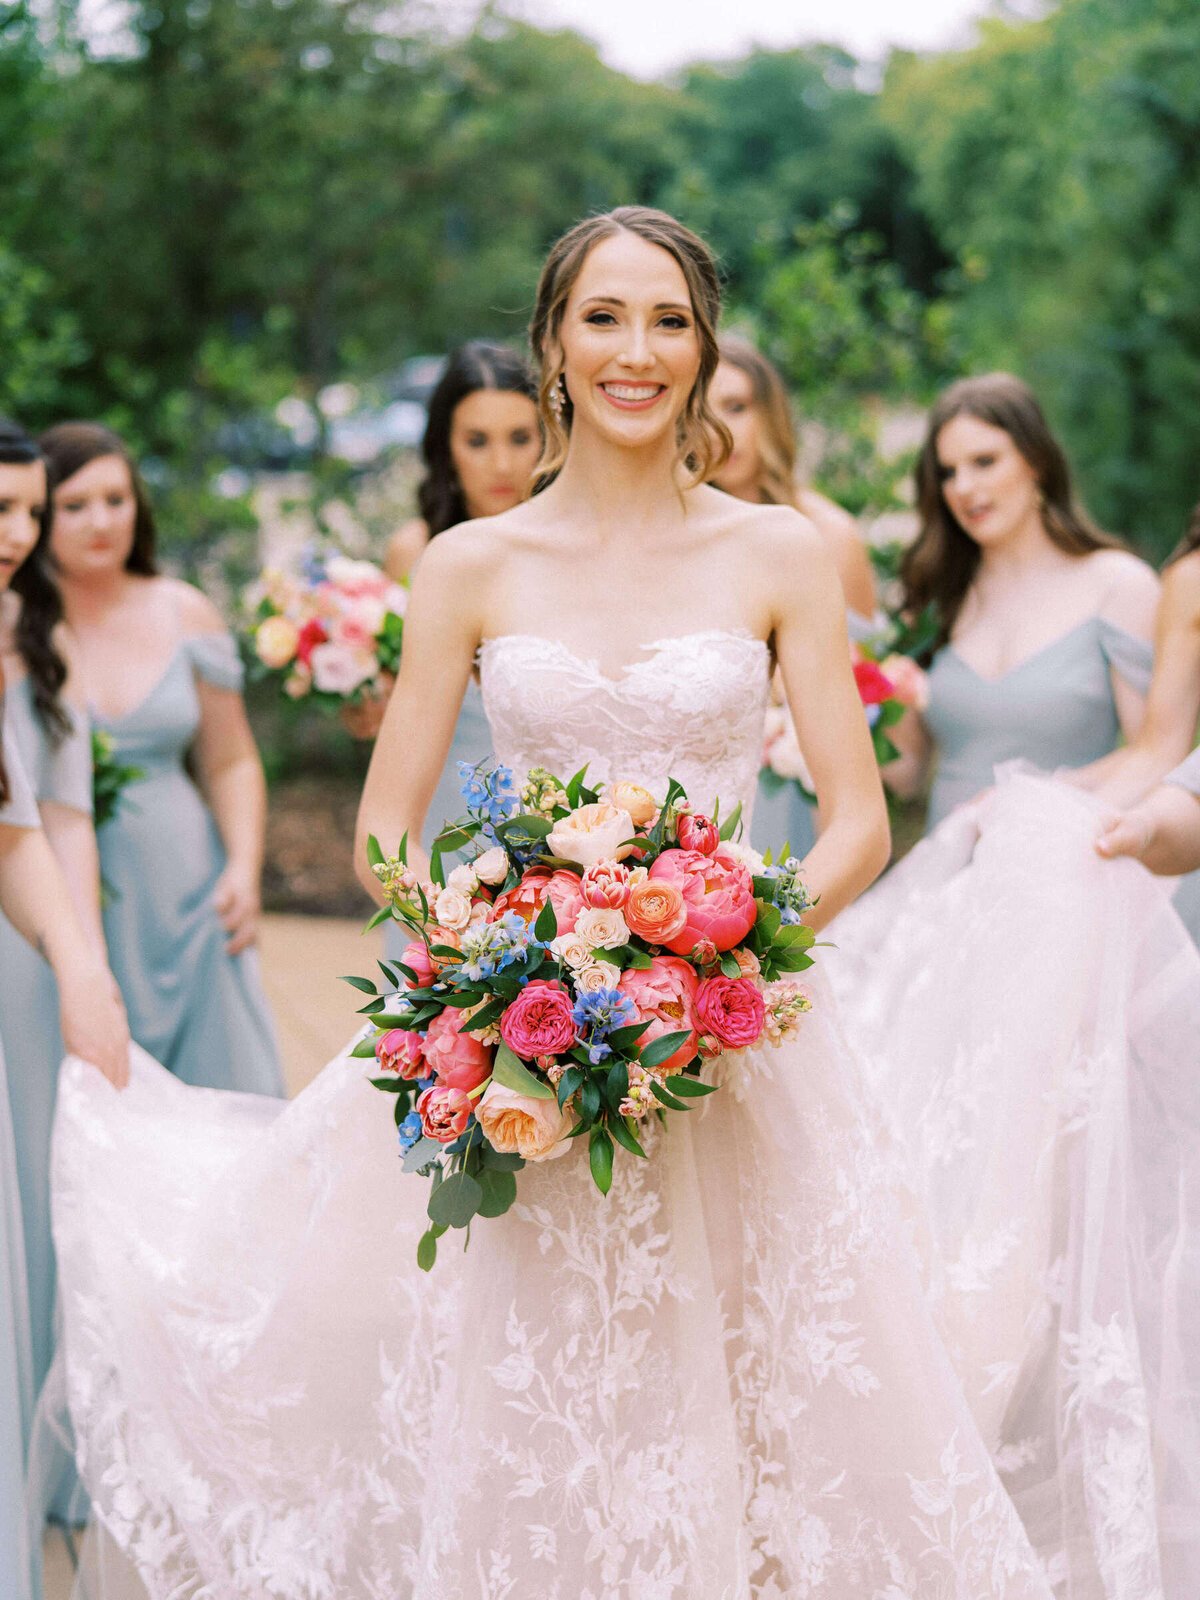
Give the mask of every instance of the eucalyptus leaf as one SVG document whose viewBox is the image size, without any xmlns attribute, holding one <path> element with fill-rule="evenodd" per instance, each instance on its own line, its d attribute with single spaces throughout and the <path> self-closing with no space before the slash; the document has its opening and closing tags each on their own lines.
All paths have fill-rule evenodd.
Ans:
<svg viewBox="0 0 1200 1600">
<path fill-rule="evenodd" d="M 540 1099 L 555 1099 L 555 1093 L 552 1087 L 532 1075 L 521 1060 L 506 1043 L 500 1042 L 493 1067 L 493 1078 L 512 1092 Z"/>
<path fill-rule="evenodd" d="M 486 1166 L 481 1172 L 477 1180 L 482 1193 L 479 1214 L 484 1217 L 496 1217 L 504 1214 L 514 1203 L 517 1195 L 517 1181 L 513 1172 Z"/>
<path fill-rule="evenodd" d="M 453 1228 L 465 1228 L 480 1209 L 483 1199 L 483 1190 L 479 1182 L 466 1171 L 450 1173 L 431 1194 L 428 1203 L 428 1214 L 434 1223 Z"/>
<path fill-rule="evenodd" d="M 741 975 L 741 970 L 735 958 L 727 953 L 720 958 L 720 967 L 723 975 L 731 979 L 738 979 Z"/>
<path fill-rule="evenodd" d="M 416 1172 L 427 1166 L 438 1156 L 442 1147 L 438 1142 L 422 1136 L 403 1158 L 402 1167 L 406 1173 Z"/>
<path fill-rule="evenodd" d="M 482 1167 L 504 1172 L 515 1172 L 525 1168 L 525 1159 L 515 1152 L 499 1152 L 485 1142 L 479 1153 Z"/>
<path fill-rule="evenodd" d="M 417 1248 L 417 1262 L 420 1269 L 426 1272 L 430 1272 L 436 1261 L 438 1235 L 431 1226 L 420 1238 Z"/>
</svg>

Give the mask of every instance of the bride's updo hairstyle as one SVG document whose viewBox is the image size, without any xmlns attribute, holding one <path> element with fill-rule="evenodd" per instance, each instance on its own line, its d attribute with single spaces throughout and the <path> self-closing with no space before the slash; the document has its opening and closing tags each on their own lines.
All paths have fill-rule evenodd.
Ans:
<svg viewBox="0 0 1200 1600">
<path fill-rule="evenodd" d="M 707 390 L 720 359 L 716 332 L 721 310 L 720 283 L 714 259 L 705 242 L 666 212 L 640 206 L 624 206 L 578 223 L 554 244 L 542 269 L 530 331 L 531 346 L 540 370 L 538 405 L 544 432 L 543 452 L 533 475 L 538 486 L 544 486 L 560 471 L 566 456 L 574 408 L 569 396 L 559 391 L 561 410 L 550 404 L 563 371 L 560 335 L 567 300 L 590 250 L 602 241 L 625 231 L 667 251 L 680 267 L 687 285 L 700 346 L 700 370 L 679 422 L 679 456 L 692 486 L 710 480 L 723 464 L 733 445 L 727 429 L 708 407 Z"/>
<path fill-rule="evenodd" d="M 925 439 L 915 470 L 920 532 L 900 563 L 904 612 L 915 617 L 932 603 L 939 627 L 931 653 L 947 641 L 980 564 L 980 550 L 946 506 L 936 443 L 943 428 L 956 417 L 968 416 L 1005 431 L 1032 470 L 1040 491 L 1040 515 L 1047 537 L 1060 549 L 1079 557 L 1104 548 L 1124 548 L 1122 542 L 1097 527 L 1074 498 L 1068 461 L 1030 387 L 1013 375 L 998 372 L 960 380 L 944 391 L 930 412 Z"/>
</svg>

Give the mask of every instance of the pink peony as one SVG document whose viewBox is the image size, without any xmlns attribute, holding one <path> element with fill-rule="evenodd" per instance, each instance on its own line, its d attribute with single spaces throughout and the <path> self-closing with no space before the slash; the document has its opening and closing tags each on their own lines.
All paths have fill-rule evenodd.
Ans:
<svg viewBox="0 0 1200 1600">
<path fill-rule="evenodd" d="M 580 882 L 580 892 L 583 900 L 588 907 L 621 911 L 629 897 L 630 887 L 630 877 L 628 869 L 619 862 L 612 860 L 603 860 L 588 868 Z"/>
<path fill-rule="evenodd" d="M 473 1110 L 472 1102 L 466 1092 L 458 1088 L 436 1085 L 422 1092 L 417 1099 L 415 1109 L 420 1116 L 424 1135 L 441 1143 L 450 1143 L 465 1131 Z"/>
<path fill-rule="evenodd" d="M 757 914 L 751 874 L 743 863 L 721 846 L 711 856 L 684 850 L 664 850 L 650 869 L 649 882 L 670 882 L 681 892 L 687 908 L 687 921 L 681 933 L 660 941 L 669 949 L 679 955 L 689 954 L 700 939 L 710 939 L 718 952 L 729 950 L 744 940 L 755 923 Z"/>
<path fill-rule="evenodd" d="M 542 1099 L 520 1095 L 493 1080 L 484 1093 L 477 1109 L 478 1121 L 485 1136 L 497 1152 L 517 1153 L 527 1161 L 553 1159 L 567 1153 L 571 1145 L 567 1136 L 576 1123 L 574 1113 L 560 1111 L 555 1098 Z"/>
<path fill-rule="evenodd" d="M 696 999 L 696 1010 L 702 1027 L 728 1049 L 743 1049 L 755 1043 L 762 1035 L 765 1019 L 765 1007 L 762 995 L 752 980 L 743 976 L 733 979 L 721 975 L 706 979 L 700 984 Z"/>
<path fill-rule="evenodd" d="M 579 875 L 564 868 L 553 870 L 541 866 L 527 869 L 519 884 L 497 897 L 491 917 L 496 921 L 507 911 L 515 912 L 532 925 L 548 898 L 554 907 L 558 934 L 573 931 L 576 917 L 584 907 Z"/>
<path fill-rule="evenodd" d="M 672 1056 L 653 1070 L 656 1075 L 665 1077 L 684 1068 L 695 1054 L 697 1038 L 695 1000 L 699 985 L 695 971 L 687 962 L 676 956 L 655 956 L 648 969 L 629 968 L 622 973 L 618 987 L 635 1005 L 638 1021 L 650 1021 L 650 1026 L 639 1041 L 639 1049 L 662 1035 L 687 1029 L 690 1036 Z"/>
<path fill-rule="evenodd" d="M 680 847 L 685 850 L 698 852 L 707 855 L 713 855 L 721 842 L 717 826 L 708 818 L 698 813 L 687 811 L 680 815 L 677 822 L 677 836 Z"/>
<path fill-rule="evenodd" d="M 492 1052 L 476 1035 L 463 1031 L 463 1023 L 469 1020 L 462 1009 L 448 1008 L 430 1023 L 425 1038 L 424 1051 L 429 1073 L 435 1076 L 438 1085 L 469 1091 L 477 1087 L 487 1079 L 491 1071 Z"/>
<path fill-rule="evenodd" d="M 377 668 L 374 656 L 342 644 L 330 642 L 316 645 L 312 652 L 311 659 L 314 686 L 319 691 L 343 696 L 348 695 L 374 676 Z"/>
<path fill-rule="evenodd" d="M 536 979 L 528 983 L 503 1014 L 500 1023 L 501 1035 L 507 1045 L 519 1056 L 529 1060 L 541 1055 L 555 1055 L 568 1050 L 577 1042 L 578 1032 L 572 1016 L 572 1001 L 569 992 L 560 981 Z"/>
<path fill-rule="evenodd" d="M 426 1075 L 423 1052 L 424 1040 L 420 1034 L 410 1031 L 396 1028 L 388 1031 L 377 1039 L 375 1048 L 376 1058 L 381 1072 L 394 1073 L 407 1080 L 413 1080 Z"/>
<path fill-rule="evenodd" d="M 929 699 L 928 676 L 915 660 L 902 655 L 894 654 L 885 659 L 880 665 L 880 670 L 892 684 L 897 699 L 905 706 L 921 711 L 926 710 Z"/>
</svg>

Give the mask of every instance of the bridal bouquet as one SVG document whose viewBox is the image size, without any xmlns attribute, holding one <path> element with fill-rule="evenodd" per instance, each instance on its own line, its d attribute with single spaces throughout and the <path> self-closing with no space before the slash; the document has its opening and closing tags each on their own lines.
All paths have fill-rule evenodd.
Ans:
<svg viewBox="0 0 1200 1600">
<path fill-rule="evenodd" d="M 308 556 L 298 571 L 266 569 L 247 592 L 245 609 L 250 613 L 249 648 L 261 674 L 279 676 L 284 693 L 293 700 L 312 698 L 336 708 L 383 686 L 384 676 L 397 674 L 408 592 L 372 563 L 337 554 L 320 553 Z"/>
<path fill-rule="evenodd" d="M 792 1035 L 811 1002 L 793 976 L 811 964 L 812 931 L 799 920 L 811 903 L 793 859 L 774 864 L 738 841 L 740 807 L 723 823 L 694 811 L 674 780 L 661 801 L 633 782 L 588 787 L 585 768 L 566 783 L 537 768 L 520 787 L 509 769 L 462 765 L 468 815 L 439 834 L 431 855 L 431 884 L 421 884 L 407 864 L 407 839 L 391 860 L 370 840 L 372 866 L 390 899 L 372 923 L 393 917 L 413 935 L 400 961 L 380 964 L 387 986 L 356 976 L 347 980 L 366 995 L 371 1029 L 352 1053 L 375 1060 L 372 1084 L 392 1096 L 405 1170 L 430 1177 L 429 1228 L 418 1243 L 419 1264 L 431 1268 L 441 1233 L 506 1211 L 517 1197 L 516 1172 L 527 1163 L 566 1157 L 583 1141 L 597 1188 L 608 1193 L 616 1149 L 645 1158 L 639 1134 L 648 1117 L 684 1110 L 715 1088 L 701 1076 L 708 1058 Z M 442 854 L 470 850 L 474 858 L 446 873 Z"/>
<path fill-rule="evenodd" d="M 851 643 L 854 676 L 866 714 L 877 761 L 882 766 L 895 759 L 899 753 L 888 732 L 910 707 L 922 711 L 928 699 L 926 676 L 914 660 L 895 653 L 878 662 L 867 646 Z M 781 789 L 788 782 L 796 783 L 807 802 L 816 803 L 812 780 L 798 742 L 789 709 L 785 703 L 768 705 L 764 730 L 764 746 L 761 777 L 768 791 Z"/>
</svg>

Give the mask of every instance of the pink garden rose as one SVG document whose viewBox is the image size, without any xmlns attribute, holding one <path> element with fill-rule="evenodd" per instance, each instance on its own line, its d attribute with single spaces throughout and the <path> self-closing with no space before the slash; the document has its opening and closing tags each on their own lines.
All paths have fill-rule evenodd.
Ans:
<svg viewBox="0 0 1200 1600">
<path fill-rule="evenodd" d="M 580 884 L 580 893 L 585 904 L 590 908 L 601 909 L 622 910 L 629 896 L 630 888 L 630 877 L 628 869 L 619 862 L 612 860 L 603 860 L 586 869 Z"/>
<path fill-rule="evenodd" d="M 459 1088 L 436 1085 L 420 1093 L 414 1108 L 420 1116 L 424 1135 L 441 1143 L 450 1143 L 465 1131 L 473 1109 L 473 1104 L 467 1093 Z"/>
<path fill-rule="evenodd" d="M 373 655 L 339 643 L 329 642 L 316 645 L 312 652 L 311 661 L 314 686 L 318 691 L 346 696 L 376 675 L 377 665 Z"/>
<path fill-rule="evenodd" d="M 520 1095 L 493 1080 L 481 1098 L 476 1114 L 484 1135 L 498 1152 L 518 1154 L 527 1161 L 554 1159 L 568 1152 L 571 1142 L 566 1138 L 575 1124 L 574 1113 L 560 1111 L 555 1098 L 542 1099 Z"/>
<path fill-rule="evenodd" d="M 468 1019 L 464 1011 L 456 1008 L 447 1008 L 429 1024 L 424 1043 L 424 1051 L 429 1073 L 436 1077 L 438 1086 L 449 1086 L 468 1092 L 486 1081 L 491 1072 L 492 1052 L 476 1035 L 463 1031 L 463 1025 Z"/>
<path fill-rule="evenodd" d="M 721 846 L 711 856 L 687 850 L 664 850 L 650 869 L 649 881 L 673 883 L 680 891 L 687 907 L 686 927 L 677 935 L 660 941 L 679 956 L 689 954 L 700 939 L 710 939 L 718 952 L 729 950 L 744 940 L 754 925 L 757 914 L 751 874 L 744 864 Z"/>
<path fill-rule="evenodd" d="M 579 912 L 584 908 L 579 875 L 564 868 L 553 870 L 541 867 L 527 869 L 518 885 L 497 897 L 492 910 L 492 920 L 498 920 L 508 910 L 520 915 L 527 923 L 532 925 L 548 898 L 554 907 L 558 934 L 572 931 Z"/>
<path fill-rule="evenodd" d="M 733 979 L 721 975 L 706 979 L 700 984 L 696 999 L 696 1010 L 703 1029 L 715 1037 L 720 1044 L 731 1050 L 744 1049 L 756 1042 L 762 1035 L 765 1019 L 765 1007 L 762 995 L 752 980 L 743 976 Z"/>
<path fill-rule="evenodd" d="M 376 1057 L 381 1072 L 394 1073 L 407 1080 L 413 1080 L 426 1075 L 423 1051 L 424 1040 L 419 1033 L 401 1029 L 391 1029 L 377 1039 L 375 1049 Z"/>
<path fill-rule="evenodd" d="M 715 823 L 700 813 L 686 811 L 679 816 L 677 823 L 677 835 L 679 844 L 682 849 L 708 855 L 714 854 L 720 843 L 719 831 Z"/>
<path fill-rule="evenodd" d="M 695 1003 L 699 982 L 690 964 L 676 956 L 655 956 L 647 969 L 628 968 L 621 975 L 618 987 L 635 1005 L 638 1021 L 650 1021 L 650 1026 L 639 1041 L 639 1049 L 666 1033 L 689 1030 L 689 1037 L 672 1056 L 652 1070 L 657 1076 L 665 1077 L 684 1068 L 695 1053 L 697 1038 Z"/>
<path fill-rule="evenodd" d="M 557 1055 L 570 1049 L 577 1041 L 578 1033 L 572 1014 L 572 1001 L 569 992 L 560 981 L 535 979 L 527 984 L 505 1011 L 500 1022 L 501 1037 L 519 1057 L 529 1060 L 542 1055 Z"/>
<path fill-rule="evenodd" d="M 893 654 L 880 663 L 880 670 L 892 684 L 896 698 L 905 706 L 921 711 L 927 708 L 929 697 L 928 676 L 918 663 L 909 657 Z"/>
</svg>

